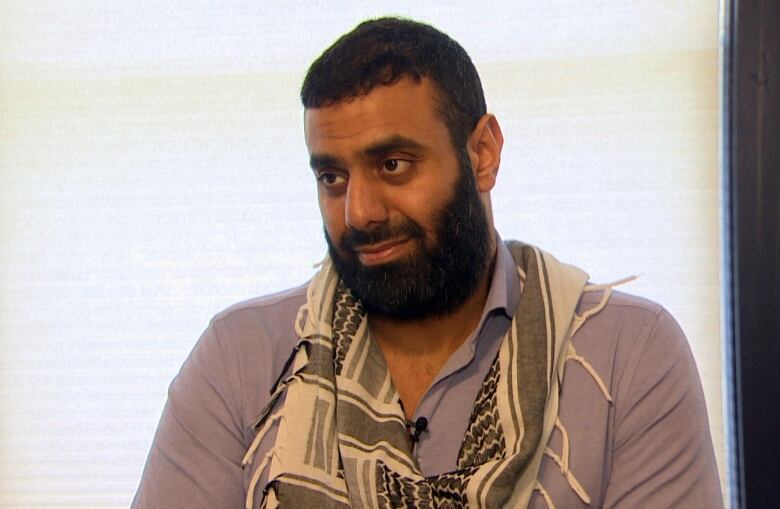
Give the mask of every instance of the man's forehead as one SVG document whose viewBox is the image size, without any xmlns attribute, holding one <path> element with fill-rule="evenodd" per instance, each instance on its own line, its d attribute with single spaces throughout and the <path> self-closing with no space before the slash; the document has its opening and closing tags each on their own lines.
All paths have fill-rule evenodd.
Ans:
<svg viewBox="0 0 780 509">
<path fill-rule="evenodd" d="M 317 108 L 308 108 L 304 110 L 304 128 L 307 144 L 311 142 L 311 136 L 341 137 L 358 135 L 362 130 L 383 127 L 387 129 L 397 126 L 400 130 L 403 126 L 412 127 L 417 123 L 441 122 L 438 107 L 438 96 L 430 81 L 423 79 L 418 82 L 405 78 L 392 84 L 375 86 L 369 93 Z"/>
</svg>

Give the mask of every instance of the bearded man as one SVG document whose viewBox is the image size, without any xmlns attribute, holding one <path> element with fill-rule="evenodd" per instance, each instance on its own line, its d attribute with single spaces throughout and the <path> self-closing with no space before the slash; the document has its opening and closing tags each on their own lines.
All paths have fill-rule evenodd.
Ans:
<svg viewBox="0 0 780 509">
<path fill-rule="evenodd" d="M 448 36 L 425 24 L 387 17 L 363 23 L 334 43 L 311 65 L 302 88 L 305 134 L 329 251 L 317 275 L 303 287 L 236 305 L 215 317 L 173 383 L 133 508 L 332 507 L 336 508 L 447 507 L 577 507 L 720 507 L 722 501 L 700 381 L 688 346 L 673 318 L 658 305 L 588 282 L 587 274 L 530 245 L 502 241 L 493 227 L 490 193 L 496 183 L 503 138 L 498 121 L 487 111 L 478 74 L 466 52 Z"/>
</svg>

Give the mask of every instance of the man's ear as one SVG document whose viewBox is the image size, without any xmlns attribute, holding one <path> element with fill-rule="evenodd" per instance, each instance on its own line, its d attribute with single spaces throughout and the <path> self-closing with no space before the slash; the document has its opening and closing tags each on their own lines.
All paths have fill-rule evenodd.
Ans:
<svg viewBox="0 0 780 509">
<path fill-rule="evenodd" d="M 469 156 L 479 192 L 484 193 L 489 192 L 494 187 L 500 163 L 500 157 L 503 144 L 503 134 L 495 116 L 491 114 L 485 114 L 480 119 L 469 137 L 467 145 Z"/>
</svg>

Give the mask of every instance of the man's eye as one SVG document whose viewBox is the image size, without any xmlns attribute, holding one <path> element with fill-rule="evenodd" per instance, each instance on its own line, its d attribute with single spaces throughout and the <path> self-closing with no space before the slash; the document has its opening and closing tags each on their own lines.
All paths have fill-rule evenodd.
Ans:
<svg viewBox="0 0 780 509">
<path fill-rule="evenodd" d="M 387 159 L 382 164 L 383 171 L 391 173 L 397 173 L 403 171 L 407 168 L 410 163 L 406 161 L 398 159 Z"/>
<path fill-rule="evenodd" d="M 334 173 L 321 173 L 317 176 L 317 180 L 326 187 L 332 187 L 337 186 L 341 184 L 345 181 L 344 177 L 338 174 Z"/>
</svg>

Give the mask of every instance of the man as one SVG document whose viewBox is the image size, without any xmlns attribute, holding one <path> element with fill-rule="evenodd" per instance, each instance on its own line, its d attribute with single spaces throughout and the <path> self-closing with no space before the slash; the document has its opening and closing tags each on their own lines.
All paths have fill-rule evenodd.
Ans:
<svg viewBox="0 0 780 509">
<path fill-rule="evenodd" d="M 487 113 L 479 77 L 467 54 L 456 42 L 429 26 L 405 20 L 387 18 L 365 22 L 340 39 L 311 65 L 303 85 L 304 128 L 330 255 L 306 286 L 234 306 L 214 318 L 174 381 L 133 507 L 504 507 L 720 507 L 722 502 L 701 387 L 687 343 L 673 319 L 660 306 L 587 282 L 587 274 L 535 248 L 515 242 L 503 243 L 493 228 L 490 193 L 496 182 L 504 136 L 495 117 Z"/>
</svg>

